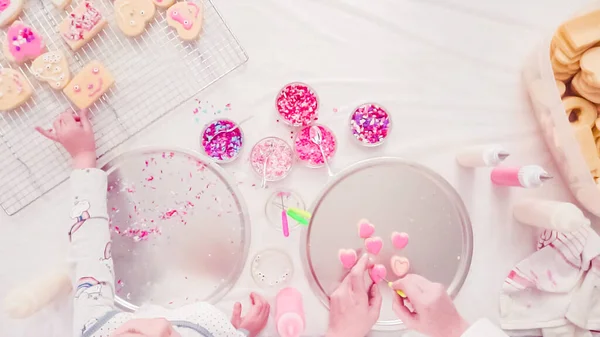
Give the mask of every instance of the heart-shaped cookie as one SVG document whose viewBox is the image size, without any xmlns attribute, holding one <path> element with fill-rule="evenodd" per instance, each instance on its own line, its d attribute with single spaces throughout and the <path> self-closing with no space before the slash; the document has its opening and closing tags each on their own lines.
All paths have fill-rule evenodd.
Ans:
<svg viewBox="0 0 600 337">
<path fill-rule="evenodd" d="M 393 232 L 391 235 L 391 239 L 393 246 L 397 249 L 401 249 L 405 248 L 408 244 L 409 240 L 409 236 L 407 233 L 403 232 Z"/>
<path fill-rule="evenodd" d="M 338 253 L 338 256 L 341 263 L 344 268 L 349 269 L 350 269 L 356 264 L 357 260 L 357 254 L 355 250 L 349 249 L 340 249 Z"/>
<path fill-rule="evenodd" d="M 369 274 L 371 278 L 374 283 L 378 283 L 379 282 L 386 277 L 387 273 L 386 267 L 384 265 L 380 264 L 376 264 L 369 270 Z"/>
<path fill-rule="evenodd" d="M 374 225 L 370 223 L 367 219 L 361 219 L 358 224 L 358 233 L 359 237 L 365 239 L 370 237 L 374 234 L 375 230 Z"/>
<path fill-rule="evenodd" d="M 410 264 L 409 260 L 405 257 L 396 256 L 392 256 L 392 257 L 390 261 L 391 268 L 393 273 L 400 278 L 405 276 L 409 272 L 410 268 Z"/>
<path fill-rule="evenodd" d="M 365 239 L 365 248 L 367 252 L 373 255 L 378 255 L 381 250 L 383 246 L 383 242 L 381 238 L 379 237 L 371 237 L 373 238 L 369 238 Z"/>
</svg>

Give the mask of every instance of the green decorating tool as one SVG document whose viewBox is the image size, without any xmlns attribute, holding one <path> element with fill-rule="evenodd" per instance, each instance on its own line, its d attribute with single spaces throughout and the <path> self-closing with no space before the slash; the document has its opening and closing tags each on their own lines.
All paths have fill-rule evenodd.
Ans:
<svg viewBox="0 0 600 337">
<path fill-rule="evenodd" d="M 288 208 L 286 212 L 288 216 L 296 221 L 302 225 L 308 226 L 311 218 L 311 214 L 307 211 L 296 208 Z"/>
</svg>

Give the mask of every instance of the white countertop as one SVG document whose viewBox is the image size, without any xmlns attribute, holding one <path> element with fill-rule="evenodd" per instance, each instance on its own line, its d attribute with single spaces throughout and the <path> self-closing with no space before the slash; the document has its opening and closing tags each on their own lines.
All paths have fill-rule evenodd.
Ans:
<svg viewBox="0 0 600 337">
<path fill-rule="evenodd" d="M 585 4 L 585 0 L 483 0 L 282 0 L 236 1 L 214 0 L 217 6 L 249 55 L 249 62 L 199 95 L 208 113 L 193 114 L 194 101 L 166 116 L 112 153 L 147 145 L 171 145 L 196 149 L 201 125 L 212 117 L 211 113 L 231 102 L 231 110 L 222 115 L 239 120 L 250 115 L 257 116 L 243 127 L 250 145 L 267 133 L 287 137 L 290 131 L 274 121 L 273 100 L 277 91 L 284 83 L 299 80 L 312 84 L 321 98 L 321 121 L 340 133 L 351 108 L 364 101 L 377 101 L 392 111 L 395 126 L 387 144 L 377 149 L 360 149 L 350 142 L 342 143 L 333 164 L 337 170 L 362 159 L 386 155 L 401 156 L 427 165 L 445 177 L 458 191 L 470 212 L 474 233 L 474 254 L 470 274 L 456 301 L 461 312 L 470 320 L 485 316 L 496 320 L 498 294 L 505 276 L 511 267 L 533 250 L 535 231 L 515 222 L 511 215 L 511 205 L 522 197 L 537 197 L 569 201 L 573 198 L 560 178 L 537 190 L 499 189 L 491 186 L 486 169 L 471 172 L 459 169 L 454 161 L 454 153 L 465 146 L 488 143 L 503 143 L 512 153 L 506 164 L 540 164 L 557 176 L 556 168 L 538 131 L 538 126 L 530 110 L 520 76 L 524 60 L 549 30 Z M 8 289 L 63 261 L 67 251 L 66 228 L 69 206 L 65 201 L 69 184 L 63 184 L 15 216 L 0 215 L 0 222 L 3 232 L 0 238 L 0 297 L 4 297 Z M 292 285 L 303 291 L 307 313 L 307 336 L 323 333 L 327 323 L 327 312 L 308 288 L 299 259 L 298 232 L 293 233 L 293 246 L 264 221 L 263 206 L 269 193 L 250 185 L 260 181 L 250 171 L 245 158 L 225 168 L 237 178 L 250 210 L 253 239 L 249 256 L 267 247 L 283 247 L 294 255 L 296 268 Z M 68 336 L 70 309 L 66 299 L 27 320 L 10 320 L 3 313 L 0 317 L 1 336 Z M 279 185 L 297 190 L 309 205 L 327 179 L 326 171 L 299 167 Z M 255 286 L 247 269 L 234 290 L 227 297 L 226 306 Z M 273 335 L 272 319 L 266 334 Z"/>
</svg>

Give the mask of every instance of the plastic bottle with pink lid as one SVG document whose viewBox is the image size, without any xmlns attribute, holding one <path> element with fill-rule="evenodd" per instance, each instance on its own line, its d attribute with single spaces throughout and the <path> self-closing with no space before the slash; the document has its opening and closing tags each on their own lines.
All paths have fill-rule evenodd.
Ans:
<svg viewBox="0 0 600 337">
<path fill-rule="evenodd" d="M 281 290 L 276 297 L 276 309 L 275 314 L 277 331 L 281 337 L 299 337 L 303 332 L 305 328 L 305 316 L 303 308 L 303 301 L 301 293 L 294 288 L 289 287 Z"/>
</svg>

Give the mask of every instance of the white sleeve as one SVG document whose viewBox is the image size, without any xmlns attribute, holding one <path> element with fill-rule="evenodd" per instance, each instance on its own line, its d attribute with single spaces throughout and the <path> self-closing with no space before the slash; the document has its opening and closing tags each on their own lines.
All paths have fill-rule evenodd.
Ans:
<svg viewBox="0 0 600 337">
<path fill-rule="evenodd" d="M 472 324 L 469 328 L 461 337 L 509 337 L 502 330 L 486 319 L 482 319 Z"/>
<path fill-rule="evenodd" d="M 74 170 L 70 179 L 73 197 L 72 201 L 71 220 L 68 233 L 71 244 L 70 253 L 70 265 L 74 274 L 73 286 L 75 290 L 74 303 L 74 330 L 75 336 L 81 336 L 85 331 L 96 323 L 99 318 L 111 311 L 115 310 L 114 301 L 114 279 L 108 216 L 107 207 L 107 177 L 104 171 L 97 169 Z"/>
</svg>

